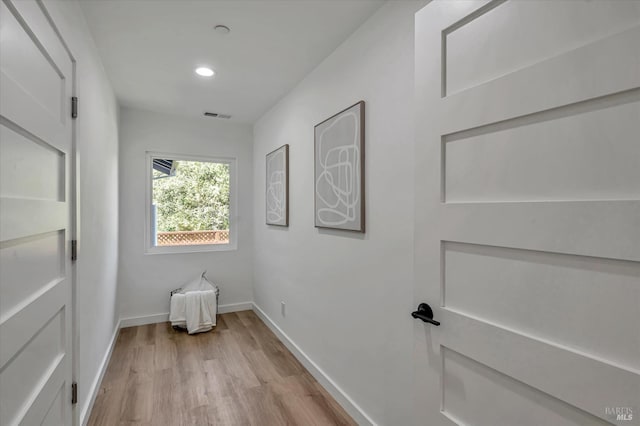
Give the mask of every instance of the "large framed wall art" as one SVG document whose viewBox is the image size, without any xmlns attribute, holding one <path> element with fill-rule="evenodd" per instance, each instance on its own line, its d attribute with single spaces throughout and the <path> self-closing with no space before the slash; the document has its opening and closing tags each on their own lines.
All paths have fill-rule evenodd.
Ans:
<svg viewBox="0 0 640 426">
<path fill-rule="evenodd" d="M 315 226 L 319 228 L 328 228 L 360 232 L 365 232 L 364 163 L 364 151 L 365 133 L 364 129 L 365 105 L 364 101 L 360 101 L 315 126 L 314 139 L 315 151 L 314 158 Z"/>
</svg>

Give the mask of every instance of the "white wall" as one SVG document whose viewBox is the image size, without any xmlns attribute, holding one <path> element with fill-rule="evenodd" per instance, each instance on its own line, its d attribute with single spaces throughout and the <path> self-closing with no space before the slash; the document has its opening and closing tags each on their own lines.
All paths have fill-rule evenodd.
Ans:
<svg viewBox="0 0 640 426">
<path fill-rule="evenodd" d="M 90 403 L 90 392 L 97 383 L 104 358 L 107 352 L 119 318 L 116 305 L 118 256 L 118 107 L 114 94 L 77 1 L 48 1 L 46 5 L 76 61 L 76 92 L 79 99 L 79 116 L 76 121 L 77 165 L 78 223 L 79 256 L 76 266 L 76 313 L 78 359 L 75 360 L 79 395 L 78 407 L 82 421 Z"/>
<path fill-rule="evenodd" d="M 387 3 L 289 94 L 254 125 L 254 195 L 255 265 L 254 284 L 255 302 L 360 408 L 373 422 L 388 425 L 410 424 L 412 408 L 411 390 L 412 336 L 413 205 L 413 45 L 414 13 L 427 2 L 392 1 Z M 366 101 L 366 235 L 314 229 L 313 192 L 314 125 L 359 100 Z M 265 154 L 285 143 L 290 144 L 290 228 L 270 227 L 264 224 Z M 280 300 L 286 301 L 286 318 L 280 314 Z"/>
<path fill-rule="evenodd" d="M 253 203 L 252 178 L 252 138 L 251 127 L 204 117 L 186 118 L 160 114 L 129 108 L 122 108 L 120 134 L 120 246 L 119 299 L 122 319 L 169 313 L 169 291 L 196 277 L 204 270 L 208 270 L 208 275 L 220 288 L 220 305 L 249 302 L 253 299 L 252 292 L 253 269 L 252 264 L 252 207 Z M 203 252 L 176 254 L 144 254 L 146 151 L 191 155 L 237 157 L 238 197 L 238 249 L 231 251 Z"/>
</svg>

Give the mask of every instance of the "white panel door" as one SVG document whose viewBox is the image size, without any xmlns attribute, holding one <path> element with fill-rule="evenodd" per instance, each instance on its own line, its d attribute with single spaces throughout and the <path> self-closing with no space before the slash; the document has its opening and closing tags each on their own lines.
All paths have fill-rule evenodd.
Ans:
<svg viewBox="0 0 640 426">
<path fill-rule="evenodd" d="M 69 164 L 71 155 L 72 135 L 70 104 L 72 93 L 72 62 L 40 3 L 30 0 L 2 0 L 0 9 L 0 425 L 72 425 L 71 397 L 71 325 L 70 212 Z"/>
<path fill-rule="evenodd" d="M 422 425 L 548 426 L 613 424 L 640 425 L 640 1 L 533 1 L 433 1 L 416 14 L 416 168 L 415 303 L 428 303 L 440 325 L 414 321 L 415 423 Z"/>
</svg>

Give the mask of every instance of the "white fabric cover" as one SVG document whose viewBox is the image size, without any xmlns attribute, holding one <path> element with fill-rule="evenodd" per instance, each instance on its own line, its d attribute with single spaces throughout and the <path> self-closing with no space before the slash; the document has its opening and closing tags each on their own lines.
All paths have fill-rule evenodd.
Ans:
<svg viewBox="0 0 640 426">
<path fill-rule="evenodd" d="M 205 271 L 197 278 L 192 280 L 183 286 L 180 293 L 185 293 L 191 291 L 196 291 L 217 290 L 217 287 L 207 279 L 205 275 L 207 271 Z"/>
<path fill-rule="evenodd" d="M 208 290 L 204 291 L 190 291 L 185 294 L 186 298 L 186 322 L 188 333 L 191 334 L 209 331 L 215 325 L 216 309 L 216 298 L 214 290 Z"/>
<path fill-rule="evenodd" d="M 174 293 L 171 298 L 170 303 L 170 321 L 173 326 L 178 326 L 186 329 L 186 296 L 181 293 Z"/>
<path fill-rule="evenodd" d="M 217 305 L 217 287 L 206 279 L 205 275 L 206 270 L 199 278 L 188 283 L 180 290 L 172 295 L 170 303 L 170 321 L 172 325 L 187 329 L 189 334 L 204 332 L 211 330 L 216 325 Z"/>
</svg>

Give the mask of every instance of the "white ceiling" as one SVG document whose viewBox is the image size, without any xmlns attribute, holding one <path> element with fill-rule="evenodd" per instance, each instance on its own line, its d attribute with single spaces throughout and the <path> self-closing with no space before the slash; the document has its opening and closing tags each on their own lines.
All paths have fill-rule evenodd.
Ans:
<svg viewBox="0 0 640 426">
<path fill-rule="evenodd" d="M 113 0 L 91 1 L 83 0 L 81 4 L 106 69 L 121 104 L 154 111 L 202 117 L 204 111 L 232 114 L 234 122 L 252 123 L 292 88 L 381 6 L 384 0 L 288 0 L 282 1 L 260 0 Z M 200 65 L 210 66 L 217 72 L 214 78 L 201 78 L 193 70 Z M 219 23 L 231 28 L 231 34 L 220 35 L 212 29 Z"/>
</svg>

